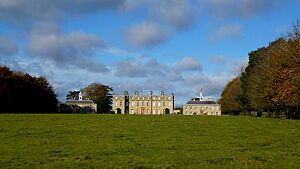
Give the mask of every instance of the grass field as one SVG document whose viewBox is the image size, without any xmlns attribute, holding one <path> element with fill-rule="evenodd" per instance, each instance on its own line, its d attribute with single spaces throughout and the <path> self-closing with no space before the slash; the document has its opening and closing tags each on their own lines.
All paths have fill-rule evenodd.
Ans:
<svg viewBox="0 0 300 169">
<path fill-rule="evenodd" d="M 7 168 L 300 168 L 300 121 L 292 120 L 248 117 L 240 117 L 224 116 L 220 117 L 167 115 L 161 116 L 108 115 L 62 115 L 0 114 L 0 168 Z"/>
</svg>

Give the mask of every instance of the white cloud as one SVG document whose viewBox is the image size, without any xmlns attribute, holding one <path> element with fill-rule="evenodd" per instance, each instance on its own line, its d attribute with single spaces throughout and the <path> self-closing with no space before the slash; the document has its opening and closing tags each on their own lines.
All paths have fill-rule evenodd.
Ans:
<svg viewBox="0 0 300 169">
<path fill-rule="evenodd" d="M 151 47 L 166 41 L 169 37 L 169 33 L 162 28 L 159 24 L 152 22 L 145 22 L 140 24 L 139 24 L 132 27 L 124 31 L 124 35 L 127 41 L 131 46 L 136 48 Z"/>
<path fill-rule="evenodd" d="M 207 58 L 209 59 L 208 60 L 211 62 L 219 64 L 226 64 L 227 61 L 225 57 L 223 56 L 211 56 Z"/>
<path fill-rule="evenodd" d="M 201 65 L 195 58 L 191 57 L 184 57 L 182 60 L 175 64 L 175 68 L 181 71 L 200 71 L 202 70 L 202 66 Z"/>
<path fill-rule="evenodd" d="M 270 11 L 271 10 L 275 9 L 278 7 L 283 6 L 286 1 L 282 0 L 275 0 L 277 1 L 271 0 L 221 0 L 206 0 L 201 3 L 203 5 L 209 10 L 210 14 L 219 19 L 240 18 L 250 18 L 255 16 L 261 13 Z"/>
<path fill-rule="evenodd" d="M 103 52 L 107 52 L 106 53 L 122 57 L 131 57 L 136 58 L 140 57 L 140 55 L 136 53 L 128 51 L 124 49 L 119 48 L 110 46 L 111 47 L 105 47 L 107 48 L 103 49 Z"/>
<path fill-rule="evenodd" d="M 194 22 L 195 17 L 198 13 L 191 1 L 187 0 L 169 0 L 165 1 L 158 1 L 158 3 L 154 5 L 152 5 L 150 10 L 154 16 L 161 20 L 165 21 L 167 24 L 178 30 L 184 30 L 191 26 Z"/>
<path fill-rule="evenodd" d="M 70 32 L 66 34 L 61 33 L 54 27 L 47 25 L 42 25 L 42 28 L 38 27 L 32 31 L 29 37 L 29 43 L 27 49 L 31 56 L 35 57 L 39 57 L 53 61 L 57 66 L 67 68 L 73 66 L 95 72 L 104 72 L 109 70 L 106 67 L 106 66 L 96 61 L 93 55 L 99 50 L 105 48 L 105 44 L 97 35 L 84 33 L 85 32 Z"/>
<path fill-rule="evenodd" d="M 15 42 L 8 38 L 4 37 L 0 35 L 0 58 L 1 56 L 5 57 L 9 57 L 15 53 L 17 52 L 18 48 L 17 44 Z"/>
<path fill-rule="evenodd" d="M 210 35 L 209 40 L 209 41 L 214 42 L 227 38 L 237 38 L 242 36 L 242 26 L 238 25 L 226 25 L 220 28 Z"/>
<path fill-rule="evenodd" d="M 31 22 L 58 20 L 64 19 L 72 14 L 74 16 L 79 16 L 85 14 L 93 13 L 98 12 L 104 10 L 112 9 L 116 9 L 122 6 L 124 2 L 123 0 L 91 0 L 87 1 L 77 0 L 62 0 L 64 1 L 58 0 L 44 1 L 38 0 L 0 0 L 0 20 L 17 25 L 27 24 Z"/>
<path fill-rule="evenodd" d="M 119 61 L 121 62 L 117 63 L 117 68 L 116 75 L 120 77 L 146 77 L 148 73 L 146 68 L 145 65 L 139 64 L 138 62 L 134 61 Z"/>
</svg>

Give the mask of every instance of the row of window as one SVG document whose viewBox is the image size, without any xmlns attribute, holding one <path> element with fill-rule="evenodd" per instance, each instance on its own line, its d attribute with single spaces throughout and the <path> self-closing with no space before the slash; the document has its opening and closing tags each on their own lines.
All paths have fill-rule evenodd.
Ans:
<svg viewBox="0 0 300 169">
<path fill-rule="evenodd" d="M 203 110 L 210 109 L 214 110 L 214 109 L 218 110 L 220 108 L 217 106 L 196 106 L 198 107 L 194 106 L 189 106 L 191 107 L 185 107 L 186 110 L 190 109 L 194 109 Z"/>
<path fill-rule="evenodd" d="M 143 110 L 137 110 L 131 109 L 130 114 L 163 114 L 165 112 L 162 110 L 152 110 L 152 113 L 151 112 L 149 109 Z"/>
<path fill-rule="evenodd" d="M 171 96 L 167 97 L 153 96 L 152 95 L 152 100 L 170 100 L 173 98 Z M 150 100 L 150 97 L 140 97 L 134 98 L 136 97 L 130 97 L 130 100 Z M 116 96 L 115 99 L 116 100 L 118 100 L 118 98 L 122 100 L 123 98 L 124 100 L 124 97 L 120 97 Z"/>
<path fill-rule="evenodd" d="M 167 106 L 171 107 L 172 105 L 172 103 L 170 102 L 166 102 L 168 103 L 164 102 L 160 103 L 162 102 L 152 102 L 152 105 L 153 107 L 158 106 L 158 107 L 161 106 Z M 131 103 L 130 105 L 133 106 L 150 106 L 150 102 L 145 102 L 141 101 L 143 102 L 131 102 Z M 120 102 L 115 102 L 115 106 L 123 106 L 123 102 L 122 101 Z M 128 101 L 127 103 L 126 101 L 126 106 L 129 106 L 129 105 Z"/>
<path fill-rule="evenodd" d="M 222 115 L 218 112 L 205 112 L 203 115 Z M 183 114 L 187 115 L 202 115 L 201 113 L 197 112 L 188 112 Z"/>
</svg>

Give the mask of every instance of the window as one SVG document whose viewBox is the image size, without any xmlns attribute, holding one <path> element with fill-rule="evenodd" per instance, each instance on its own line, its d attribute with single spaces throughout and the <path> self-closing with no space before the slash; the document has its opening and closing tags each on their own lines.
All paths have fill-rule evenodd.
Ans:
<svg viewBox="0 0 300 169">
<path fill-rule="evenodd" d="M 132 114 L 134 114 L 134 110 L 132 108 L 131 113 Z"/>
<path fill-rule="evenodd" d="M 149 97 L 146 99 L 149 100 L 151 98 Z"/>
<path fill-rule="evenodd" d="M 116 101 L 118 98 L 119 97 L 115 97 Z"/>
<path fill-rule="evenodd" d="M 160 100 L 160 97 L 158 97 L 158 100 Z"/>
<path fill-rule="evenodd" d="M 141 102 L 141 106 L 144 106 L 144 102 Z"/>
<path fill-rule="evenodd" d="M 169 97 L 169 100 L 171 100 L 171 97 Z"/>
<path fill-rule="evenodd" d="M 153 101 L 154 100 L 157 98 L 153 97 Z"/>
<path fill-rule="evenodd" d="M 122 106 L 122 101 L 120 101 L 120 106 Z"/>
<path fill-rule="evenodd" d="M 163 102 L 163 106 L 165 106 L 165 102 Z"/>
<path fill-rule="evenodd" d="M 160 106 L 160 102 L 158 102 L 158 106 Z"/>
<path fill-rule="evenodd" d="M 137 100 L 141 99 L 139 98 L 138 96 Z"/>
<path fill-rule="evenodd" d="M 143 100 L 146 98 L 142 97 L 142 101 Z"/>
<path fill-rule="evenodd" d="M 131 106 L 134 106 L 134 102 L 131 102 Z"/>
<path fill-rule="evenodd" d="M 118 106 L 118 102 L 115 102 L 115 106 Z"/>
<path fill-rule="evenodd" d="M 155 102 L 153 102 L 153 106 L 155 107 Z"/>
<path fill-rule="evenodd" d="M 139 106 L 139 102 L 137 102 L 137 106 Z"/>
</svg>

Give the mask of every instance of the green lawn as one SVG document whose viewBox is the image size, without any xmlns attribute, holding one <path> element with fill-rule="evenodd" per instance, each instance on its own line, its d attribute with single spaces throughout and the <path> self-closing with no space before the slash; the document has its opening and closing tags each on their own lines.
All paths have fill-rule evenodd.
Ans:
<svg viewBox="0 0 300 169">
<path fill-rule="evenodd" d="M 171 115 L 155 116 L 115 115 L 62 115 L 0 114 L 0 168 L 7 168 L 300 168 L 300 121 L 280 119 L 224 116 L 220 117 L 194 116 Z"/>
</svg>

